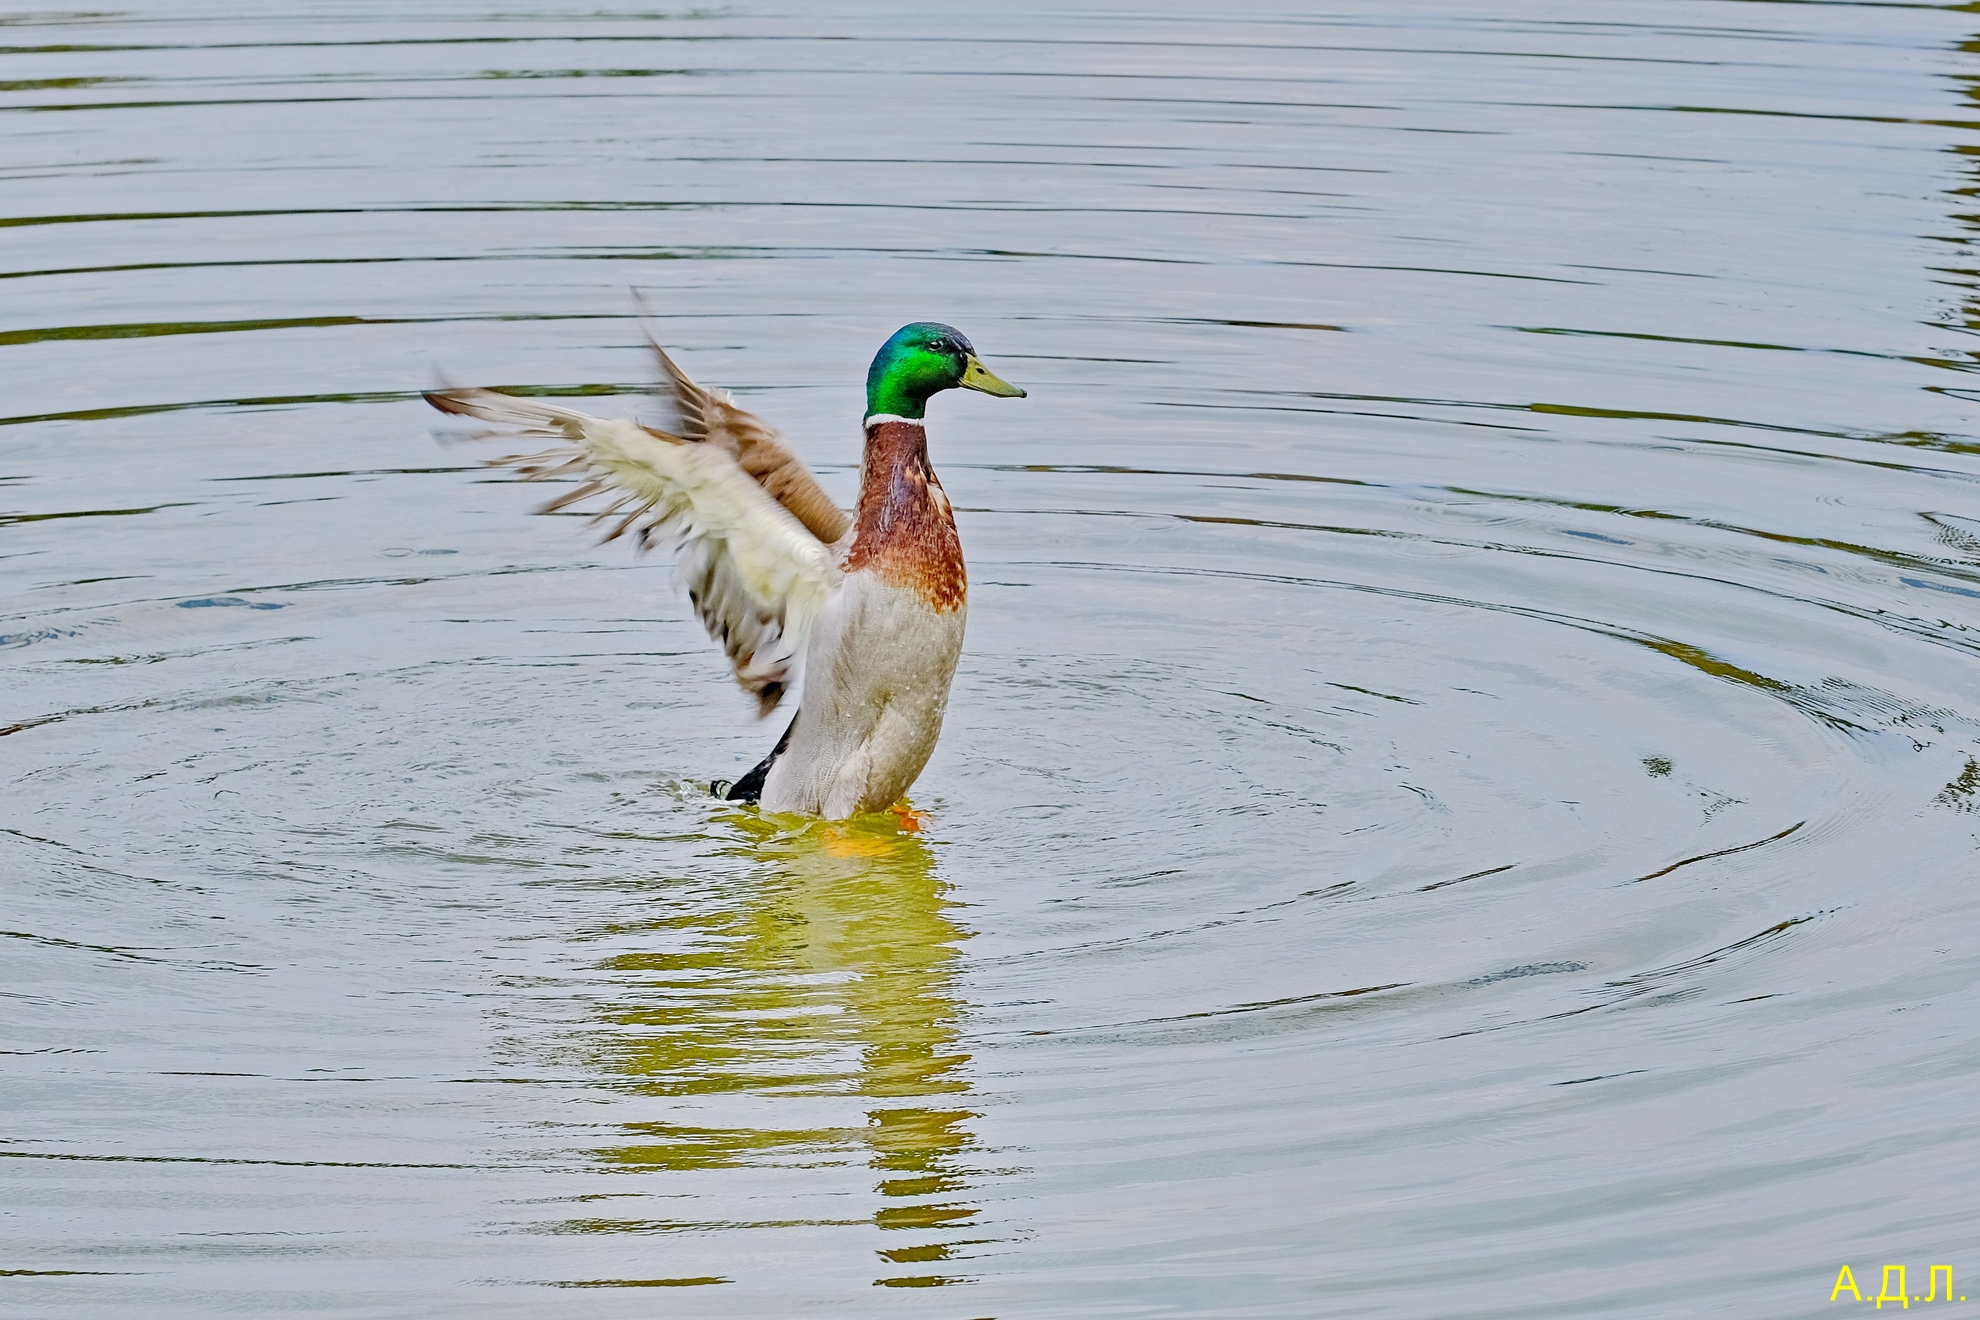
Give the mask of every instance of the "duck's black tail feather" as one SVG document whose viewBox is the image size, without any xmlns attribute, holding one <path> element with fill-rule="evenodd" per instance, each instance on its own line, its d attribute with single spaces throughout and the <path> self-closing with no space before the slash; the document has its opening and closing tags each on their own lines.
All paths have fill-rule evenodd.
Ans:
<svg viewBox="0 0 1980 1320">
<path fill-rule="evenodd" d="M 771 752 L 758 764 L 740 779 L 731 784 L 717 780 L 710 785 L 711 793 L 730 801 L 755 802 L 759 800 L 769 771 L 774 762 L 788 748 L 797 719 L 796 714 Z"/>
</svg>

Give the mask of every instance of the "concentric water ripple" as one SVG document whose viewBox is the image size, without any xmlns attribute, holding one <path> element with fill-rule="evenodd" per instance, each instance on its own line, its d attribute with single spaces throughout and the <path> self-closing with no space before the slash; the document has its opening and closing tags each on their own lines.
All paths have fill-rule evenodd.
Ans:
<svg viewBox="0 0 1980 1320">
<path fill-rule="evenodd" d="M 170 7 L 0 15 L 0 666 L 5 1234 L 0 1305 L 10 1315 L 1632 1317 L 1827 1315 L 1839 1268 L 1974 1271 L 1975 853 L 1980 827 L 1980 435 L 1973 432 L 1975 19 L 1968 6 L 1749 3 L 1015 8 L 481 9 Z M 953 321 L 1030 400 L 938 399 L 932 434 L 973 569 L 970 639 L 944 743 L 914 795 L 929 828 L 783 826 L 706 796 L 767 745 L 656 558 L 602 546 L 433 431 L 418 393 L 436 374 L 636 411 L 647 376 L 627 289 L 642 288 L 688 368 L 771 418 L 845 499 L 866 357 L 903 320 Z"/>
</svg>

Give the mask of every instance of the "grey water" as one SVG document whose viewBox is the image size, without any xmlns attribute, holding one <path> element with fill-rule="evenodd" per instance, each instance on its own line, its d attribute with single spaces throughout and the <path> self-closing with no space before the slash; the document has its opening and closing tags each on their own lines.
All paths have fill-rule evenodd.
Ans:
<svg viewBox="0 0 1980 1320">
<path fill-rule="evenodd" d="M 917 5 L 881 0 L 650 10 L 616 0 L 181 2 L 0 12 L 0 1314 L 24 1317 L 1541 1317 L 1806 1316 L 1868 1312 L 1891 1264 L 1980 1301 L 1980 878 L 1979 4 L 1604 0 Z M 439 375 L 636 413 L 651 402 L 631 288 L 688 369 L 778 425 L 840 500 L 854 491 L 865 363 L 903 321 L 950 321 L 1029 399 L 936 398 L 930 440 L 972 567 L 970 633 L 944 740 L 911 798 L 926 823 L 797 828 L 709 798 L 772 742 L 675 590 L 666 554 L 634 555 L 490 468 L 417 398 Z"/>
</svg>

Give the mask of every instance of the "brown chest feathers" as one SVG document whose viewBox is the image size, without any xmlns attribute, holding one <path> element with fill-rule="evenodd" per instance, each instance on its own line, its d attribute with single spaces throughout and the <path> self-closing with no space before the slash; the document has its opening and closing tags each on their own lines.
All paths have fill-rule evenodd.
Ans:
<svg viewBox="0 0 1980 1320">
<path fill-rule="evenodd" d="M 855 536 L 844 565 L 846 572 L 867 571 L 890 585 L 915 590 L 935 611 L 946 612 L 960 608 L 966 600 L 966 573 L 949 501 L 928 461 L 925 429 L 919 421 L 891 420 L 878 423 L 868 431 L 857 510 Z"/>
</svg>

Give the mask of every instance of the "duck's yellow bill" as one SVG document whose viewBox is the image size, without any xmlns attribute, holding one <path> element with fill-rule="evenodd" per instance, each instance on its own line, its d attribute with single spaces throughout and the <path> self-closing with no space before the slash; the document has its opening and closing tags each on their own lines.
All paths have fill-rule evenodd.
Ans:
<svg viewBox="0 0 1980 1320">
<path fill-rule="evenodd" d="M 967 357 L 965 370 L 959 383 L 962 387 L 973 389 L 997 397 L 1026 397 L 1026 391 L 1003 380 L 991 372 L 972 354 Z"/>
</svg>

